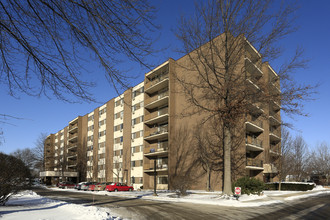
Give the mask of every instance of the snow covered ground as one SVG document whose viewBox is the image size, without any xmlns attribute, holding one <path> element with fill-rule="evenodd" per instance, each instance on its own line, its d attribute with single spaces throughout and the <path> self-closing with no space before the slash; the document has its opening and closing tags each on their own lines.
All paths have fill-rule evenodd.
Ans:
<svg viewBox="0 0 330 220">
<path fill-rule="evenodd" d="M 75 219 L 79 220 L 88 219 L 120 219 L 112 210 L 98 207 L 78 205 L 60 201 L 56 201 L 42 197 L 31 191 L 25 191 L 12 197 L 8 202 L 5 207 L 0 207 L 0 218 L 5 220 L 14 219 L 22 219 L 26 220 L 35 219 L 54 219 L 58 220 L 65 219 Z M 237 200 L 233 198 L 225 198 L 221 197 L 221 192 L 189 191 L 189 195 L 181 198 L 177 198 L 175 193 L 167 191 L 157 191 L 158 196 L 153 196 L 153 191 L 143 190 L 145 191 L 122 192 L 101 192 L 79 191 L 85 193 L 112 196 L 119 196 L 129 198 L 135 198 L 168 202 L 186 202 L 200 204 L 204 204 L 239 207 L 249 207 L 266 205 L 299 199 L 322 194 L 330 194 L 330 190 L 319 186 L 318 186 L 312 190 L 306 192 L 288 191 L 265 191 L 262 196 L 252 195 L 242 195 L 237 202 Z M 77 190 L 71 189 L 66 189 L 50 188 L 54 190 L 77 192 Z"/>
<path fill-rule="evenodd" d="M 111 219 L 119 219 L 108 209 L 99 207 L 78 205 L 65 202 L 61 201 L 56 201 L 46 198 L 42 197 L 31 191 L 24 191 L 11 197 L 9 201 L 6 204 L 6 206 L 0 206 L 0 219 L 5 220 L 16 220 L 20 219 L 27 220 L 34 220 L 38 219 L 49 220 L 66 220 L 70 219 L 75 220 L 87 220 L 91 219 L 96 220 Z"/>
</svg>

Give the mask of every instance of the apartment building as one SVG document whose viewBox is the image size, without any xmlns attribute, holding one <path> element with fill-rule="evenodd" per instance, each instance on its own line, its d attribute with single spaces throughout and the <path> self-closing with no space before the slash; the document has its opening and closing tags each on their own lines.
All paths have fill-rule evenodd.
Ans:
<svg viewBox="0 0 330 220">
<path fill-rule="evenodd" d="M 137 188 L 151 189 L 157 183 L 157 189 L 173 189 L 173 178 L 188 168 L 198 177 L 194 182 L 191 189 L 205 189 L 206 174 L 201 165 L 195 162 L 196 156 L 192 153 L 192 149 L 187 138 L 181 144 L 177 141 L 185 135 L 182 131 L 189 132 L 204 115 L 193 115 L 189 117 L 183 117 L 182 112 L 186 111 L 189 106 L 184 94 L 179 92 L 183 87 L 177 81 L 175 76 L 191 74 L 181 67 L 187 63 L 187 55 L 177 60 L 170 59 L 146 74 L 143 82 L 127 90 L 119 96 L 112 99 L 84 116 L 79 116 L 70 122 L 63 130 L 48 136 L 45 142 L 45 171 L 40 175 L 51 184 L 61 180 L 84 181 L 96 181 L 100 182 L 111 181 L 125 182 Z M 280 129 L 281 121 L 279 100 L 273 99 L 266 105 L 259 106 L 251 102 L 251 111 L 242 121 L 241 142 L 238 147 L 240 176 L 246 175 L 261 179 L 267 182 L 276 180 L 278 171 L 277 166 L 281 153 L 280 148 L 281 136 Z M 261 63 L 261 56 L 250 43 L 246 41 L 245 56 L 242 62 L 247 71 L 247 82 L 256 89 L 262 89 L 258 85 L 262 84 L 265 94 L 277 94 L 281 92 L 278 76 L 268 63 Z M 211 182 L 213 190 L 220 190 L 222 186 L 221 171 L 212 171 Z"/>
</svg>

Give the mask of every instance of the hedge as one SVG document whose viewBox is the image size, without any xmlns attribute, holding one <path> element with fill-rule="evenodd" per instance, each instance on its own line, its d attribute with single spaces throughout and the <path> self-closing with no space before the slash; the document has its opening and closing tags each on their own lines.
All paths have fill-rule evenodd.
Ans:
<svg viewBox="0 0 330 220">
<path fill-rule="evenodd" d="M 312 190 L 314 187 L 315 186 L 314 183 L 306 183 L 288 182 L 284 182 L 282 183 L 281 184 L 281 190 L 286 191 L 303 191 Z M 279 184 L 278 182 L 274 182 L 272 183 L 266 183 L 266 190 L 278 190 L 279 188 Z"/>
</svg>

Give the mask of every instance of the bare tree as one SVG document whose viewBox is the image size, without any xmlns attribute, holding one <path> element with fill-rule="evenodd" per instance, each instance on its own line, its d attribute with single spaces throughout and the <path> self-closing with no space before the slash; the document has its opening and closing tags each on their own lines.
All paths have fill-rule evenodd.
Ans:
<svg viewBox="0 0 330 220">
<path fill-rule="evenodd" d="M 283 50 L 279 46 L 278 41 L 297 29 L 294 25 L 294 17 L 295 5 L 288 3 L 279 7 L 274 7 L 275 2 L 268 0 L 210 0 L 196 4 L 196 12 L 190 17 L 182 18 L 176 35 L 183 45 L 182 53 L 186 54 L 186 62 L 178 63 L 179 67 L 189 71 L 190 75 L 176 74 L 177 81 L 181 84 L 183 92 L 191 106 L 184 115 L 188 115 L 205 113 L 205 122 L 212 118 L 216 118 L 218 126 L 222 128 L 223 138 L 218 146 L 223 148 L 224 171 L 223 176 L 224 181 L 223 188 L 223 194 L 232 194 L 231 187 L 232 178 L 231 174 L 233 139 L 235 128 L 243 126 L 243 121 L 252 114 L 251 109 L 251 104 L 257 104 L 261 107 L 266 106 L 274 100 L 280 104 L 283 113 L 304 115 L 302 101 L 310 99 L 315 87 L 308 85 L 300 85 L 295 82 L 290 74 L 298 68 L 305 67 L 306 60 L 302 59 L 302 50 L 298 48 L 292 59 L 278 68 L 278 74 L 268 82 L 274 84 L 281 82 L 281 92 L 272 92 L 265 81 L 258 76 L 253 75 L 248 71 L 252 64 L 261 69 L 265 65 L 281 56 Z M 247 56 L 247 45 L 253 45 L 259 53 L 255 56 Z M 245 64 L 245 57 L 250 59 L 251 63 Z"/>
<path fill-rule="evenodd" d="M 29 148 L 26 148 L 22 149 L 18 149 L 11 153 L 11 155 L 19 159 L 32 171 L 34 169 L 36 160 L 33 151 Z"/>
<path fill-rule="evenodd" d="M 291 162 L 290 164 L 292 168 L 291 173 L 295 181 L 302 181 L 304 177 L 305 178 L 306 178 L 309 172 L 309 165 L 310 155 L 308 149 L 308 147 L 302 136 L 298 136 L 293 139 L 292 143 L 292 147 L 290 151 L 291 155 Z"/>
<path fill-rule="evenodd" d="M 289 131 L 284 127 L 282 127 L 281 130 L 281 139 L 282 137 L 281 144 L 281 156 L 279 159 L 278 176 L 279 174 L 279 190 L 281 190 L 281 182 L 284 181 L 288 174 L 289 175 L 290 174 L 292 170 L 292 166 L 293 156 L 291 152 L 292 148 L 292 138 Z"/>
<path fill-rule="evenodd" d="M 316 147 L 316 148 L 311 154 L 310 167 L 311 165 L 312 172 L 313 174 L 317 174 L 324 175 L 326 178 L 326 184 L 329 184 L 330 172 L 330 148 L 328 144 L 324 142 L 320 144 Z"/>
<path fill-rule="evenodd" d="M 90 71 L 91 61 L 96 61 L 95 65 L 101 66 L 105 73 L 106 78 L 115 89 L 127 88 L 127 74 L 117 68 L 122 59 L 130 59 L 144 66 L 148 66 L 145 61 L 145 57 L 152 52 L 151 48 L 152 40 L 147 33 L 158 28 L 152 23 L 155 10 L 147 1 L 143 0 L 130 1 L 122 0 L 104 1 L 100 0 L 94 1 L 71 0 L 57 1 L 48 1 L 40 0 L 32 1 L 4 0 L 0 3 L 0 28 L 1 32 L 0 45 L 0 83 L 7 86 L 10 94 L 14 96 L 20 92 L 38 96 L 51 93 L 56 97 L 63 100 L 72 101 L 67 96 L 72 95 L 79 100 L 93 100 L 88 89 L 95 84 L 91 82 L 92 77 L 86 80 L 86 73 Z"/>
<path fill-rule="evenodd" d="M 32 150 L 33 153 L 35 158 L 35 168 L 40 171 L 42 171 L 44 162 L 44 143 L 48 135 L 45 133 L 40 133 L 40 134 L 36 141 L 35 142 L 35 146 Z"/>
</svg>

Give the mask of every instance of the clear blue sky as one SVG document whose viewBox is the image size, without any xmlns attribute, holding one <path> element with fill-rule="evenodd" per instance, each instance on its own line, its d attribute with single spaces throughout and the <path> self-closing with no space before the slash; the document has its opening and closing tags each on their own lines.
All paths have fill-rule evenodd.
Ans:
<svg viewBox="0 0 330 220">
<path fill-rule="evenodd" d="M 301 134 L 312 148 L 316 143 L 324 141 L 330 143 L 330 131 L 329 127 L 330 121 L 329 113 L 330 105 L 330 69 L 327 67 L 330 62 L 330 45 L 329 41 L 330 31 L 330 1 L 324 0 L 314 1 L 305 0 L 300 1 L 301 9 L 296 12 L 299 17 L 297 21 L 300 29 L 283 42 L 283 47 L 293 51 L 297 44 L 301 45 L 305 48 L 306 56 L 311 59 L 308 69 L 300 71 L 295 74 L 296 81 L 300 83 L 316 83 L 320 82 L 319 94 L 315 96 L 316 100 L 305 104 L 305 109 L 310 115 L 310 117 L 295 117 L 295 120 L 291 120 L 296 130 L 290 132 L 294 134 Z M 1 102 L 0 113 L 12 115 L 24 119 L 20 120 L 13 120 L 7 121 L 14 125 L 0 124 L 4 133 L 5 142 L 0 147 L 0 151 L 10 153 L 19 148 L 34 147 L 36 140 L 41 132 L 48 133 L 53 133 L 65 127 L 69 121 L 80 115 L 84 115 L 117 95 L 104 81 L 100 80 L 97 87 L 93 91 L 100 103 L 92 103 L 72 104 L 54 99 L 49 99 L 45 97 L 37 98 L 24 95 L 20 95 L 20 99 L 16 99 L 8 95 L 7 91 L 2 87 L 0 87 L 0 96 Z M 175 52 L 179 45 L 172 31 L 176 26 L 177 21 L 182 13 L 189 13 L 193 7 L 193 1 L 174 1 L 162 0 L 157 3 L 158 10 L 156 23 L 161 25 L 160 36 L 155 46 L 159 47 L 167 48 L 155 57 L 151 58 L 155 64 L 160 64 L 170 57 L 177 59 L 182 55 Z M 137 67 L 134 73 L 139 76 L 136 82 L 136 84 L 142 81 L 146 71 Z M 285 116 L 283 120 L 288 120 Z"/>
</svg>

